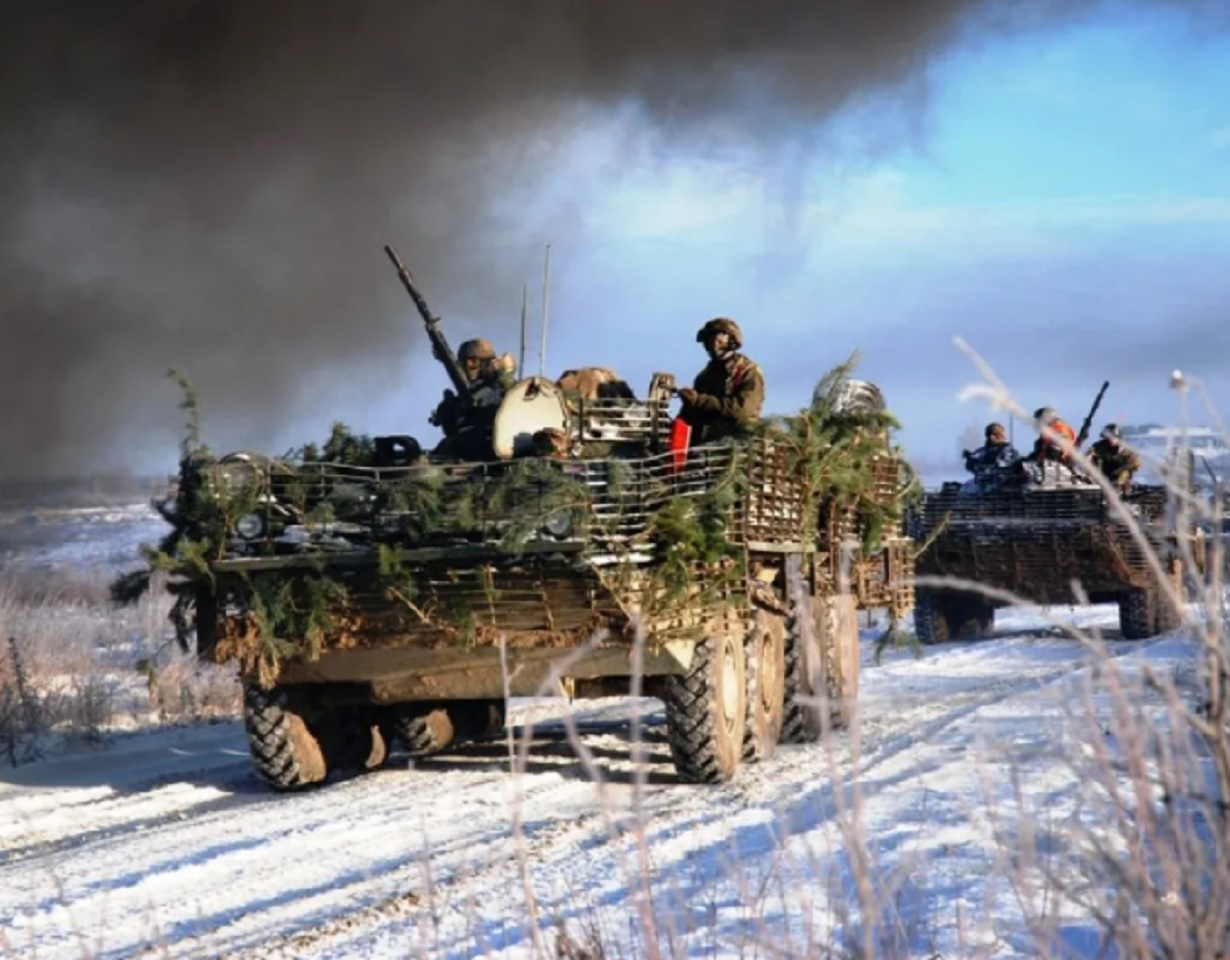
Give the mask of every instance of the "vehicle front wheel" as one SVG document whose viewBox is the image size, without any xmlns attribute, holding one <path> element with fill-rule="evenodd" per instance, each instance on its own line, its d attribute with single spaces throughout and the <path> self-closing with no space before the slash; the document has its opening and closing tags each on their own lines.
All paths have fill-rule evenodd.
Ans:
<svg viewBox="0 0 1230 960">
<path fill-rule="evenodd" d="M 277 687 L 267 690 L 254 683 L 244 683 L 244 722 L 251 754 L 258 776 L 276 790 L 285 791 L 300 789 L 326 780 L 328 768 L 321 745 L 309 728 L 301 712 L 294 709 L 291 696 L 287 690 Z"/>
</svg>

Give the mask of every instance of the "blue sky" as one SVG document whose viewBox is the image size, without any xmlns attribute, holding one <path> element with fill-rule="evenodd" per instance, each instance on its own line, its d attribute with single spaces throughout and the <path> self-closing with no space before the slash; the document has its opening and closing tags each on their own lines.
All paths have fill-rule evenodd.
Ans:
<svg viewBox="0 0 1230 960">
<path fill-rule="evenodd" d="M 1223 372 L 1230 353 L 1230 32 L 1214 31 L 1172 10 L 1110 5 L 1095 19 L 1008 37 L 979 36 L 929 68 L 921 100 L 869 95 L 823 130 L 796 132 L 803 150 L 775 145 L 690 155 L 638 135 L 636 111 L 587 119 L 537 208 L 523 211 L 527 244 L 554 243 L 548 373 L 579 364 L 612 365 L 640 389 L 659 368 L 689 378 L 704 362 L 693 333 L 710 315 L 733 315 L 745 328 L 748 352 L 766 370 L 770 410 L 783 411 L 805 402 L 816 379 L 855 349 L 863 351 L 862 371 L 881 384 L 904 425 L 900 438 L 912 456 L 954 466 L 962 432 L 989 417 L 987 409 L 957 397 L 977 372 L 952 343 L 958 334 L 983 353 L 1028 408 L 1051 403 L 1078 424 L 1103 379 L 1112 383 L 1098 420 L 1171 420 L 1178 408 L 1166 380 L 1176 366 L 1203 377 L 1220 408 L 1230 412 L 1230 389 Z M 442 372 L 419 351 L 386 410 L 339 405 L 337 416 L 372 432 L 431 432 L 410 410 L 428 411 L 445 385 Z M 505 316 L 484 325 L 503 349 L 516 350 L 519 291 L 511 291 Z M 552 235 L 552 216 L 565 207 L 585 225 L 580 236 Z M 527 275 L 536 319 L 540 273 Z M 459 340 L 474 322 L 460 317 L 450 336 Z"/>
</svg>

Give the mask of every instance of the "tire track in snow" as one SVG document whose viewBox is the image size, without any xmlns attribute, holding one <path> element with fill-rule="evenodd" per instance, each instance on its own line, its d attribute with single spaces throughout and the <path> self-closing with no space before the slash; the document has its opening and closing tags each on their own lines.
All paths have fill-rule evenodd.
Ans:
<svg viewBox="0 0 1230 960">
<path fill-rule="evenodd" d="M 716 847 L 729 845 L 730 836 L 746 830 L 729 822 L 757 807 L 768 822 L 751 833 L 770 834 L 782 807 L 791 821 L 789 835 L 821 824 L 821 818 L 800 819 L 797 812 L 806 808 L 836 813 L 820 795 L 828 782 L 832 761 L 816 748 L 792 747 L 780 752 L 769 762 L 747 768 L 738 780 L 705 794 L 698 804 L 696 792 L 685 794 L 681 802 L 661 803 L 661 792 L 648 794 L 644 819 L 649 847 L 659 850 L 665 842 L 680 852 L 673 864 L 655 863 L 655 882 L 666 882 L 685 903 L 697 891 L 679 880 L 690 861 L 713 854 Z M 861 778 L 918 746 L 938 739 L 942 733 L 979 710 L 1046 687 L 1085 668 L 1088 662 L 1078 645 L 1063 641 L 1049 645 L 1067 657 L 1059 662 L 1004 676 L 990 675 L 976 679 L 967 688 L 918 704 L 888 718 L 885 714 L 863 720 L 859 773 L 845 776 Z M 362 925 L 339 918 L 293 940 L 298 949 L 327 947 L 329 940 L 363 936 Z M 936 669 L 951 661 L 987 659 L 988 647 L 976 643 L 932 652 L 930 666 Z M 632 855 L 635 838 L 595 837 L 596 844 L 605 845 L 604 862 L 617 862 Z M 387 916 L 375 911 L 365 919 L 378 925 L 415 920 L 421 911 L 411 906 Z M 1112 655 L 1119 658 L 1165 640 L 1159 638 L 1143 642 L 1112 644 Z M 999 649 L 1016 642 L 1041 647 L 1034 636 L 995 638 Z M 851 760 L 849 737 L 842 735 L 835 762 L 843 765 Z M 531 847 L 526 854 L 540 865 L 548 851 Z M 251 955 L 268 960 L 286 955 L 278 949 Z M 916 685 L 925 697 L 934 679 L 921 678 Z M 705 841 L 703 833 L 721 835 L 716 841 Z M 662 881 L 662 869 L 668 866 L 671 876 Z M 800 781 L 809 787 L 800 797 Z M 592 890 L 596 886 L 582 882 L 577 885 Z M 672 808 L 680 817 L 667 818 Z M 811 762 L 798 763 L 806 755 Z"/>
<path fill-rule="evenodd" d="M 25 931 L 57 920 L 59 891 L 78 913 L 99 915 L 101 904 L 115 911 L 107 920 L 121 953 L 150 940 L 134 933 L 150 910 L 159 917 L 167 954 L 219 953 L 266 957 L 302 954 L 366 936 L 392 924 L 422 923 L 451 899 L 465 904 L 467 891 L 501 892 L 520 882 L 519 854 L 530 858 L 539 881 L 588 875 L 587 890 L 610 891 L 623 883 L 600 864 L 626 863 L 637 842 L 623 817 L 614 834 L 576 757 L 560 754 L 559 740 L 535 747 L 522 781 L 528 833 L 520 850 L 509 826 L 507 759 L 467 766 L 466 752 L 416 771 L 387 770 L 294 797 L 241 795 L 222 799 L 213 807 L 132 823 L 146 828 L 134 836 L 118 823 L 6 861 L 6 887 L 22 896 L 0 895 L 0 914 L 21 915 Z M 740 821 L 773 820 L 781 806 L 799 804 L 827 778 L 830 760 L 821 749 L 789 748 L 721 788 L 647 785 L 642 808 L 648 843 L 655 848 L 654 873 L 682 874 L 690 861 L 728 844 Z M 922 700 L 894 714 L 869 715 L 879 705 L 874 696 L 865 699 L 860 772 L 863 776 L 981 708 L 1045 685 L 1081 669 L 1085 661 L 1073 643 L 1068 659 L 1009 676 L 968 677 L 961 688 L 934 692 L 945 667 L 998 658 L 976 644 L 933 651 L 909 686 Z M 606 775 L 630 766 L 631 743 L 610 734 L 610 721 L 582 730 L 582 742 L 605 757 L 598 762 Z M 34 936 L 40 956 L 80 953 L 75 940 Z M 456 942 L 469 918 L 453 913 L 442 916 L 441 943 Z M 406 829 L 418 815 L 426 825 L 434 808 L 441 812 L 444 824 L 434 835 L 418 837 Z M 525 919 L 523 897 L 499 909 L 510 929 Z M 624 784 L 610 785 L 617 807 L 623 812 L 632 791 Z M 31 880 L 38 873 L 67 875 L 57 890 Z M 658 742 L 648 744 L 655 768 L 669 763 Z M 849 762 L 848 736 L 838 740 L 838 763 Z M 200 893 L 220 887 L 219 895 L 204 905 Z M 1001 651 L 1013 638 L 985 641 Z M 1116 655 L 1143 648 L 1140 643 L 1121 646 Z M 148 790 L 130 794 L 137 805 Z M 156 876 L 157 890 L 141 885 Z M 423 871 L 431 870 L 430 892 Z"/>
<path fill-rule="evenodd" d="M 307 794 L 283 797 L 266 793 L 239 812 L 227 808 L 167 824 L 148 833 L 84 842 L 50 855 L 12 864 L 6 870 L 6 890 L 0 890 L 0 915 L 18 916 L 20 930 L 54 925 L 65 904 L 100 921 L 81 925 L 109 930 L 118 954 L 147 941 L 127 933 L 147 911 L 157 917 L 168 953 L 177 954 L 190 942 L 209 952 L 221 943 L 249 945 L 265 938 L 269 927 L 301 926 L 305 908 L 312 920 L 352 909 L 358 901 L 389 892 L 386 878 L 403 871 L 414 883 L 422 878 L 418 863 L 423 846 L 433 846 L 434 870 L 454 861 L 459 870 L 508 834 L 508 816 L 499 776 L 486 770 L 446 774 L 425 790 L 423 779 L 388 770 Z M 526 804 L 548 810 L 566 806 L 583 807 L 591 788 L 581 780 L 542 776 L 526 784 Z M 432 845 L 405 829 L 415 807 L 470 811 L 469 822 Z M 65 935 L 37 941 L 41 955 L 53 955 L 53 947 L 76 953 L 75 941 Z"/>
</svg>

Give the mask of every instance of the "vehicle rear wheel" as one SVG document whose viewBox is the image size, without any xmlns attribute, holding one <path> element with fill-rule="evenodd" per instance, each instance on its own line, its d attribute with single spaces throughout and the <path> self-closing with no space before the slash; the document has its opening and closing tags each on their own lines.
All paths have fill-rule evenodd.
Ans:
<svg viewBox="0 0 1230 960">
<path fill-rule="evenodd" d="M 275 790 L 284 791 L 296 790 L 326 780 L 328 767 L 320 743 L 308 726 L 301 711 L 293 709 L 291 694 L 283 688 L 264 689 L 253 683 L 244 683 L 244 720 L 250 751 L 258 776 Z"/>
<path fill-rule="evenodd" d="M 338 718 L 339 745 L 336 749 L 337 765 L 344 768 L 367 771 L 382 767 L 388 756 L 387 741 L 384 732 L 378 724 L 372 721 L 368 710 L 359 710 L 344 714 Z M 327 755 L 333 755 L 326 746 Z"/>
<path fill-rule="evenodd" d="M 785 651 L 784 718 L 781 743 L 810 743 L 819 739 L 826 729 L 849 726 L 856 705 L 860 675 L 860 656 L 855 601 L 852 595 L 837 595 L 823 598 L 811 597 L 807 602 L 806 621 L 799 610 L 787 621 Z"/>
<path fill-rule="evenodd" d="M 834 725 L 845 729 L 852 722 L 857 704 L 861 675 L 861 650 L 858 626 L 856 599 L 853 595 L 840 594 L 825 599 L 822 607 L 824 614 L 822 622 L 826 628 L 820 632 L 822 651 L 821 662 L 831 709 L 831 718 Z"/>
<path fill-rule="evenodd" d="M 743 760 L 756 761 L 767 759 L 774 754 L 781 737 L 784 718 L 785 629 L 782 617 L 764 610 L 757 610 L 747 640 L 746 658 L 747 662 L 747 722 L 744 737 Z"/>
<path fill-rule="evenodd" d="M 1121 637 L 1126 640 L 1139 640 L 1155 635 L 1155 622 L 1154 610 L 1157 599 L 1153 591 L 1143 588 L 1133 588 L 1123 593 L 1118 600 Z"/>
<path fill-rule="evenodd" d="M 953 596 L 948 606 L 948 618 L 951 636 L 960 639 L 974 639 L 988 636 L 994 628 L 995 608 L 982 597 L 977 595 Z"/>
<path fill-rule="evenodd" d="M 446 709 L 439 707 L 423 712 L 399 712 L 392 723 L 392 727 L 399 742 L 410 755 L 416 757 L 428 756 L 440 752 L 455 740 L 455 730 L 451 719 Z"/>
<path fill-rule="evenodd" d="M 505 704 L 503 700 L 473 700 L 450 703 L 447 708 L 451 716 L 458 742 L 468 742 L 502 736 L 505 730 L 506 720 Z"/>
<path fill-rule="evenodd" d="M 687 674 L 665 678 L 662 689 L 670 751 L 679 777 L 687 783 L 719 783 L 732 778 L 741 763 L 747 715 L 745 637 L 723 634 L 707 638 L 695 647 L 692 664 Z"/>
<path fill-rule="evenodd" d="M 1138 640 L 1147 639 L 1176 629 L 1181 624 L 1181 616 L 1159 589 L 1133 588 L 1121 594 L 1118 600 L 1121 637 L 1126 640 Z"/>
<path fill-rule="evenodd" d="M 422 757 L 438 753 L 453 744 L 496 736 L 503 731 L 505 722 L 505 707 L 502 701 L 460 701 L 444 703 L 405 704 L 395 709 L 391 726 L 399 741 L 411 756 Z"/>
</svg>

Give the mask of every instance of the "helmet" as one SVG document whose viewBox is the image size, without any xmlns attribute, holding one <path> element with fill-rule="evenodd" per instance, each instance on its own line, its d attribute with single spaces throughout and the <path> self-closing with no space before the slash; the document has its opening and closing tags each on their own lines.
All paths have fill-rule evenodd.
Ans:
<svg viewBox="0 0 1230 960">
<path fill-rule="evenodd" d="M 743 338 L 740 328 L 733 320 L 726 318 L 714 318 L 706 323 L 697 333 L 696 339 L 697 343 L 704 343 L 707 338 L 717 333 L 726 333 L 731 337 L 736 349 L 743 346 Z"/>
<path fill-rule="evenodd" d="M 1051 407 L 1040 407 L 1034 413 L 1034 420 L 1039 423 L 1045 425 L 1049 425 L 1057 419 L 1056 411 Z"/>
<path fill-rule="evenodd" d="M 1007 431 L 1003 424 L 996 422 L 992 422 L 986 426 L 984 433 L 985 439 L 990 440 L 996 436 L 1003 437 L 1007 437 Z"/>
<path fill-rule="evenodd" d="M 497 358 L 494 348 L 490 342 L 482 338 L 465 341 L 458 349 L 458 361 L 464 363 L 469 359 L 489 360 Z"/>
<path fill-rule="evenodd" d="M 1102 438 L 1120 440 L 1122 435 L 1120 427 L 1115 423 L 1108 423 L 1102 430 L 1100 434 Z"/>
<path fill-rule="evenodd" d="M 882 392 L 876 384 L 863 380 L 848 379 L 844 381 L 835 392 L 832 402 L 832 414 L 836 416 L 852 416 L 868 415 L 885 412 L 886 406 Z M 821 389 L 825 386 L 823 380 L 813 392 L 813 407 L 817 406 L 825 400 Z"/>
</svg>

